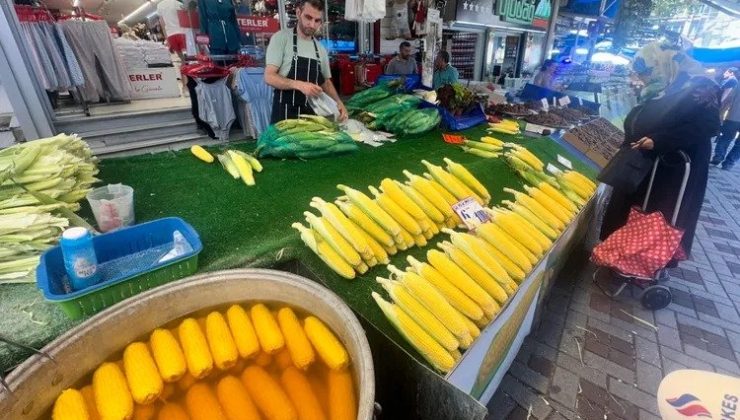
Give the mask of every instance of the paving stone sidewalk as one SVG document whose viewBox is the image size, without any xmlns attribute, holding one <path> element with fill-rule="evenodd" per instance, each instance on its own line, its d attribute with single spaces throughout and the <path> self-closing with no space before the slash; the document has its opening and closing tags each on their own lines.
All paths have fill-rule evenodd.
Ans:
<svg viewBox="0 0 740 420">
<path fill-rule="evenodd" d="M 490 419 L 599 419 L 648 420 L 659 419 L 655 393 L 663 377 L 674 370 L 692 368 L 740 376 L 740 170 L 725 171 L 713 167 L 690 259 L 671 271 L 671 279 L 667 284 L 673 292 L 673 301 L 669 307 L 656 312 L 645 310 L 632 295 L 638 294 L 628 289 L 618 301 L 608 298 L 592 283 L 593 266 L 587 260 L 588 254 L 573 256 L 552 289 L 541 323 L 529 336 L 488 407 Z"/>
</svg>

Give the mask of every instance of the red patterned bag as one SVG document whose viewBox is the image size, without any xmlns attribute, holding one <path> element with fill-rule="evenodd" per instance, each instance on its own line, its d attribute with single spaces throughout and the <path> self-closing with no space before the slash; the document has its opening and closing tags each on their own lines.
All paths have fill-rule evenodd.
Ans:
<svg viewBox="0 0 740 420">
<path fill-rule="evenodd" d="M 626 224 L 613 233 L 605 240 L 594 248 L 591 257 L 591 261 L 598 265 L 611 268 L 621 273 L 629 275 L 653 278 L 657 270 L 666 266 L 670 260 L 674 258 L 681 259 L 685 254 L 679 245 L 684 231 L 674 227 L 669 224 L 661 212 L 645 213 L 636 207 L 632 207 Z"/>
</svg>

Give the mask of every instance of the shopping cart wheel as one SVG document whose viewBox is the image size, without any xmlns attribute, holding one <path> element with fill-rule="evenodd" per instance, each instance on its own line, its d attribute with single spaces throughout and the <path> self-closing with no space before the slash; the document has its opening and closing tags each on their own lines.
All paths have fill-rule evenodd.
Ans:
<svg viewBox="0 0 740 420">
<path fill-rule="evenodd" d="M 644 289 L 640 297 L 641 303 L 646 309 L 653 310 L 658 310 L 666 307 L 672 302 L 672 293 L 668 287 L 661 285 L 653 285 Z"/>
</svg>

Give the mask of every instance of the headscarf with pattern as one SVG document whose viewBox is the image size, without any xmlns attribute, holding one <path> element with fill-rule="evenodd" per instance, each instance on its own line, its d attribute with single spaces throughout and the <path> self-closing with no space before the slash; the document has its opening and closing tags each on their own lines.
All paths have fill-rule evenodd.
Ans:
<svg viewBox="0 0 740 420">
<path fill-rule="evenodd" d="M 694 76 L 704 75 L 704 70 L 701 64 L 689 56 L 677 46 L 659 42 L 653 42 L 640 49 L 636 55 L 633 64 L 633 69 L 646 83 L 640 94 L 642 101 L 655 98 L 663 94 L 682 89 Z"/>
</svg>

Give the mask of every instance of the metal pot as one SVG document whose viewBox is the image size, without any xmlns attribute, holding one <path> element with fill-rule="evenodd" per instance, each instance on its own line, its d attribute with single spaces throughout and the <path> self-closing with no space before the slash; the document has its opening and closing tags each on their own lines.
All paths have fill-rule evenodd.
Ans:
<svg viewBox="0 0 740 420">
<path fill-rule="evenodd" d="M 0 413 L 6 419 L 35 419 L 48 415 L 50 407 L 63 389 L 79 385 L 79 381 L 88 375 L 100 364 L 119 352 L 129 343 L 147 336 L 155 328 L 200 310 L 247 301 L 263 301 L 283 303 L 316 315 L 328 325 L 345 345 L 352 360 L 358 400 L 358 419 L 371 420 L 373 413 L 375 383 L 372 358 L 364 330 L 350 309 L 338 296 L 315 282 L 299 276 L 275 270 L 242 269 L 209 273 L 191 277 L 153 289 L 121 302 L 98 314 L 54 340 L 43 349 L 53 360 L 37 355 L 32 356 L 10 374 L 7 379 L 12 393 L 0 389 Z"/>
</svg>

